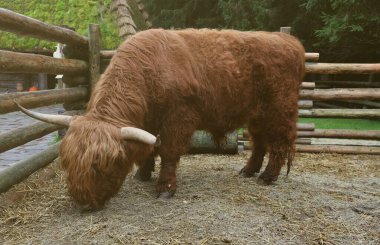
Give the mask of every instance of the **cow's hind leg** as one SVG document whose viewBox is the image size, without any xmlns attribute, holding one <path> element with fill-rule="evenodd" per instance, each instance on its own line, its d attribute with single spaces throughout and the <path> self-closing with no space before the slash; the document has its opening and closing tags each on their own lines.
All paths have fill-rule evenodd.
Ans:
<svg viewBox="0 0 380 245">
<path fill-rule="evenodd" d="M 142 181 L 147 181 L 151 179 L 152 173 L 153 171 L 154 173 L 154 167 L 155 163 L 154 156 L 150 157 L 141 164 L 134 177 Z"/>
<path fill-rule="evenodd" d="M 251 156 L 246 165 L 240 172 L 240 175 L 246 177 L 251 177 L 255 175 L 255 173 L 259 173 L 263 163 L 264 157 L 266 153 L 265 144 L 265 142 L 260 134 L 251 133 L 253 140 L 253 147 Z"/>
<path fill-rule="evenodd" d="M 266 138 L 267 144 L 267 149 L 269 153 L 269 161 L 263 173 L 259 176 L 259 180 L 263 181 L 266 184 L 276 181 L 280 173 L 282 166 L 287 162 L 289 172 L 290 168 L 294 155 L 295 149 L 294 144 L 296 137 L 296 123 L 285 124 L 284 123 L 273 126 L 271 132 L 269 129 Z"/>
</svg>

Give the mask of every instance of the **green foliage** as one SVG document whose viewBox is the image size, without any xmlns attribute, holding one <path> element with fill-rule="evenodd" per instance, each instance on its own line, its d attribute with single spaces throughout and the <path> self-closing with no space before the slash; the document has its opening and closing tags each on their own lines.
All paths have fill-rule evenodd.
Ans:
<svg viewBox="0 0 380 245">
<path fill-rule="evenodd" d="M 306 49 L 311 52 L 320 52 L 322 61 L 335 62 L 380 62 L 380 5 L 378 0 L 238 0 L 143 0 L 154 27 L 171 28 L 227 28 L 243 30 L 261 30 L 276 31 L 282 26 L 292 26 L 292 34 L 300 38 Z M 101 26 L 103 48 L 115 48 L 121 42 L 114 17 L 108 9 L 113 0 L 0 0 L 0 6 L 45 22 L 57 25 L 65 25 L 75 28 L 80 34 L 87 35 L 88 23 L 97 23 Z M 54 48 L 55 43 L 17 36 L 9 33 L 0 32 L 0 47 L 9 49 Z M 137 24 L 144 20 L 134 17 Z M 133 3 L 132 8 L 137 8 Z"/>
<path fill-rule="evenodd" d="M 109 9 L 112 0 L 99 0 L 97 1 L 79 0 L 15 0 L 11 1 L 7 0 L 0 0 L 0 6 L 47 23 L 62 26 L 67 26 L 74 29 L 79 33 L 83 35 L 88 35 L 88 23 L 95 23 L 100 25 L 102 36 L 102 42 L 103 48 L 113 49 L 117 47 L 121 40 L 118 36 L 116 24 L 114 18 Z M 22 37 L 6 32 L 0 32 L 0 48 L 5 49 L 24 49 L 43 48 L 54 49 L 55 43 L 27 37 Z"/>
<path fill-rule="evenodd" d="M 339 62 L 379 62 L 380 58 L 380 5 L 378 0 L 254 0 L 173 0 L 145 0 L 148 11 L 155 27 L 174 28 L 194 27 L 199 28 L 205 27 L 214 28 L 229 28 L 243 30 L 261 30 L 276 31 L 282 26 L 292 26 L 292 34 L 300 38 L 308 51 L 321 52 L 322 61 Z"/>
<path fill-rule="evenodd" d="M 339 60 L 357 62 L 378 62 L 380 55 L 379 44 L 380 46 L 380 5 L 378 1 L 374 0 L 331 0 L 328 5 L 321 10 L 321 20 L 323 24 L 315 32 L 317 39 L 315 43 L 315 47 L 324 47 L 326 55 L 331 56 L 335 56 Z M 314 9 L 313 4 L 308 7 Z"/>
<path fill-rule="evenodd" d="M 56 143 L 57 143 L 62 140 L 62 138 L 59 134 L 58 132 L 55 132 L 52 139 L 51 140 L 48 144 L 48 145 L 52 145 Z"/>
<path fill-rule="evenodd" d="M 144 2 L 151 19 L 155 27 L 170 28 L 172 27 L 177 28 L 201 28 L 205 27 L 214 28 L 223 27 L 220 25 L 223 21 L 218 5 L 218 0 L 145 0 Z"/>
</svg>

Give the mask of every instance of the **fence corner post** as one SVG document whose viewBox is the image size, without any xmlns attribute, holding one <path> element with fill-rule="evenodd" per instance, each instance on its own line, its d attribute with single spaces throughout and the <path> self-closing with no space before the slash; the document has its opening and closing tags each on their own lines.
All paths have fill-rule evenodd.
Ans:
<svg viewBox="0 0 380 245">
<path fill-rule="evenodd" d="M 89 88 L 90 92 L 89 94 L 90 96 L 100 76 L 100 57 L 101 41 L 101 37 L 99 25 L 94 24 L 90 24 L 88 29 L 89 31 L 89 81 Z"/>
<path fill-rule="evenodd" d="M 287 33 L 287 34 L 291 34 L 291 27 L 280 27 L 280 32 Z"/>
</svg>

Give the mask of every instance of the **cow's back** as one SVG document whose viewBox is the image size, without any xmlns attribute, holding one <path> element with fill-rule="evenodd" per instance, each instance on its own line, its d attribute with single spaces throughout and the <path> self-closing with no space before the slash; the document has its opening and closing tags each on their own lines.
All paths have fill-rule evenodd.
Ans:
<svg viewBox="0 0 380 245">
<path fill-rule="evenodd" d="M 162 120 L 156 116 L 164 115 L 170 110 L 181 105 L 185 105 L 192 108 L 199 113 L 202 120 L 201 127 L 209 130 L 224 131 L 233 129 L 245 122 L 249 115 L 260 109 L 258 103 L 263 103 L 263 96 L 268 95 L 268 100 L 275 100 L 274 94 L 286 95 L 286 90 L 293 94 L 297 89 L 303 75 L 303 48 L 296 39 L 286 34 L 261 32 L 244 32 L 229 30 L 221 31 L 204 29 L 168 30 L 154 29 L 141 32 L 135 35 L 120 46 L 105 73 L 106 78 L 96 87 L 115 87 L 115 80 L 122 84 L 118 87 L 126 87 L 126 97 L 124 101 L 126 105 L 141 103 L 145 107 L 144 111 L 157 120 Z M 126 102 L 130 98 L 138 96 L 138 100 Z M 97 96 L 104 96 L 102 92 Z"/>
</svg>

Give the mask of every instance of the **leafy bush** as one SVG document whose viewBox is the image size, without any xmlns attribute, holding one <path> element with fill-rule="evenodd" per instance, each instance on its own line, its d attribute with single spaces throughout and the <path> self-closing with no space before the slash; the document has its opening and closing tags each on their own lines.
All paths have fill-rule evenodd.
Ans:
<svg viewBox="0 0 380 245">
<path fill-rule="evenodd" d="M 88 35 L 88 24 L 91 23 L 99 24 L 102 35 L 102 42 L 103 48 L 107 48 L 111 49 L 117 47 L 121 40 L 118 36 L 116 23 L 113 16 L 108 9 L 113 0 L 99 0 L 97 1 L 79 0 L 15 0 L 11 1 L 7 0 L 0 0 L 0 6 L 47 23 L 62 26 L 67 26 L 73 28 L 79 33 L 83 35 Z M 6 32 L 0 32 L 0 48 L 5 49 L 28 49 L 43 48 L 54 49 L 56 43 L 17 35 Z"/>
<path fill-rule="evenodd" d="M 380 5 L 378 0 L 252 0 L 210 0 L 206 1 L 200 0 L 145 0 L 149 12 L 152 18 L 154 26 L 168 28 L 172 27 L 177 28 L 193 27 L 198 28 L 206 27 L 213 28 L 230 28 L 242 30 L 261 30 L 276 31 L 282 26 L 292 26 L 292 34 L 300 38 L 308 51 L 320 52 L 323 61 L 358 62 L 378 62 L 380 58 L 380 14 Z"/>
</svg>

